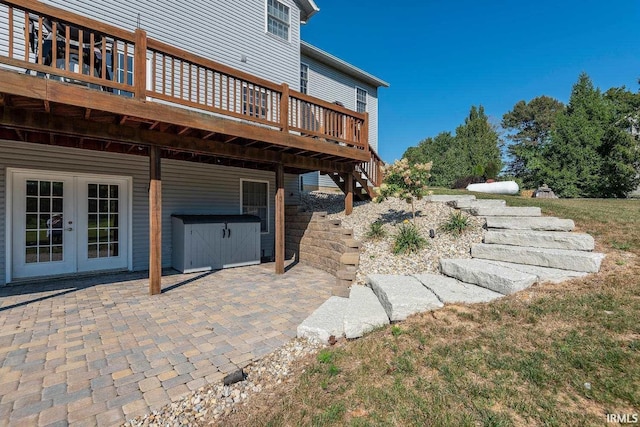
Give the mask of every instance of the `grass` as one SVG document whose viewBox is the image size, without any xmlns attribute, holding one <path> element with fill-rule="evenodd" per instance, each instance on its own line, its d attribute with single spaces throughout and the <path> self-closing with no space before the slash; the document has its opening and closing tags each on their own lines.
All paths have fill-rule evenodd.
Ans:
<svg viewBox="0 0 640 427">
<path fill-rule="evenodd" d="M 606 426 L 606 414 L 640 413 L 640 324 L 637 320 L 640 309 L 640 246 L 640 201 L 622 200 L 534 200 L 506 197 L 510 206 L 540 205 L 545 213 L 575 219 L 579 230 L 596 235 L 598 249 L 608 253 L 600 273 L 559 285 L 543 284 L 488 304 L 450 305 L 438 311 L 414 316 L 404 322 L 378 330 L 361 339 L 338 344 L 303 362 L 292 380 L 269 392 L 253 396 L 249 404 L 223 420 L 224 425 L 301 425 L 396 426 L 403 425 L 472 426 L 521 426 L 528 425 L 563 426 Z"/>
<path fill-rule="evenodd" d="M 449 233 L 457 237 L 461 235 L 469 226 L 468 217 L 460 211 L 457 211 L 452 213 L 446 222 L 441 226 L 441 230 Z"/>
<path fill-rule="evenodd" d="M 392 252 L 397 255 L 402 254 L 407 254 L 417 252 L 427 246 L 428 242 L 425 238 L 421 236 L 417 227 L 413 223 L 405 222 L 398 227 L 398 232 L 394 238 L 394 242 Z"/>
</svg>

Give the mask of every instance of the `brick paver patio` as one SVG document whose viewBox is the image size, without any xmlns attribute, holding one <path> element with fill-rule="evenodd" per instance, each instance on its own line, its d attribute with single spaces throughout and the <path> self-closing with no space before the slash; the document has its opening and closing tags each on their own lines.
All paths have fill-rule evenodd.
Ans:
<svg viewBox="0 0 640 427">
<path fill-rule="evenodd" d="M 170 403 L 207 384 L 219 382 L 228 373 L 270 352 L 295 336 L 297 325 L 330 296 L 330 290 L 335 280 L 331 275 L 307 266 L 296 265 L 283 276 L 275 276 L 272 263 L 207 273 L 191 274 L 170 274 L 163 277 L 163 294 L 149 297 L 145 273 L 133 273 L 0 287 L 0 425 L 116 425 Z"/>
</svg>

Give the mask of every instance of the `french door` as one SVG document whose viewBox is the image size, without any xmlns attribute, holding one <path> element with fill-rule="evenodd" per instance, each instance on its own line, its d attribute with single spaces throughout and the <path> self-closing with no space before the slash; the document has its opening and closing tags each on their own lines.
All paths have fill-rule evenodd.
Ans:
<svg viewBox="0 0 640 427">
<path fill-rule="evenodd" d="M 83 272 L 127 268 L 129 264 L 129 211 L 128 200 L 129 182 L 127 178 L 93 176 L 29 171 L 12 171 L 12 185 L 12 278 L 16 279 Z"/>
</svg>

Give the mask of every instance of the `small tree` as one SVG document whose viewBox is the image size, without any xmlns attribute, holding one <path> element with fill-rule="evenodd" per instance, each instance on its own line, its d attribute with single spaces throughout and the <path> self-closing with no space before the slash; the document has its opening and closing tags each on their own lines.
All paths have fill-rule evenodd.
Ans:
<svg viewBox="0 0 640 427">
<path fill-rule="evenodd" d="M 385 168 L 383 184 L 377 189 L 378 197 L 378 201 L 384 200 L 389 197 L 397 197 L 404 200 L 411 205 L 413 220 L 415 224 L 415 200 L 419 200 L 423 197 L 428 194 L 427 184 L 432 166 L 432 162 L 416 164 L 410 165 L 408 159 L 402 159 Z"/>
</svg>

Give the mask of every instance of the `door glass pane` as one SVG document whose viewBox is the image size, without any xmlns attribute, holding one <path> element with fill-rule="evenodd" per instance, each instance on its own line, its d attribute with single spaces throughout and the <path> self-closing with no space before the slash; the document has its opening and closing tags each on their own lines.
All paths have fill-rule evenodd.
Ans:
<svg viewBox="0 0 640 427">
<path fill-rule="evenodd" d="M 92 183 L 88 185 L 88 205 L 89 209 L 88 220 L 88 238 L 87 243 L 88 255 L 89 259 L 114 257 L 119 255 L 118 247 L 119 213 L 119 186 L 110 184 Z"/>
<path fill-rule="evenodd" d="M 43 263 L 59 261 L 63 261 L 64 256 L 63 249 L 63 192 L 64 182 L 45 180 L 26 180 L 26 189 L 25 238 L 25 263 Z"/>
</svg>

